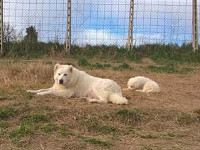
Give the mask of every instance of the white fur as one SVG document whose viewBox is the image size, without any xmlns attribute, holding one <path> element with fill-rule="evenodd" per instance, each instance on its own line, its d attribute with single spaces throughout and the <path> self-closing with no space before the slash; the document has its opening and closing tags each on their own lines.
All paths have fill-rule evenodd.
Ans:
<svg viewBox="0 0 200 150">
<path fill-rule="evenodd" d="M 141 76 L 136 76 L 138 77 L 130 78 L 127 84 L 128 88 L 128 90 L 135 90 L 139 92 L 143 92 L 147 93 L 154 92 L 158 92 L 160 91 L 160 87 L 159 87 L 158 83 L 157 83 L 154 81 L 148 78 Z"/>
<path fill-rule="evenodd" d="M 58 96 L 71 97 L 73 96 L 78 97 L 85 98 L 90 102 L 97 102 L 104 103 L 111 102 L 117 104 L 128 104 L 128 103 L 127 99 L 122 96 L 121 89 L 119 85 L 114 81 L 109 79 L 105 79 L 94 77 L 90 75 L 83 71 L 81 71 L 69 65 L 62 65 L 56 64 L 54 68 L 54 78 L 55 82 L 53 86 L 53 87 L 47 89 L 35 90 L 28 90 L 28 92 L 35 93 L 38 95 L 42 95 L 51 94 Z M 62 84 L 61 82 L 62 79 Z"/>
</svg>

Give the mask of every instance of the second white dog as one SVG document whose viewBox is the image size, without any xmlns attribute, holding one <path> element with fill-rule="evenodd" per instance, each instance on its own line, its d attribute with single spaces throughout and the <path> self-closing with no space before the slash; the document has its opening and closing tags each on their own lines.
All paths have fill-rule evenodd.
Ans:
<svg viewBox="0 0 200 150">
<path fill-rule="evenodd" d="M 157 83 L 154 81 L 148 78 L 141 76 L 136 76 L 138 77 L 130 78 L 127 84 L 128 88 L 128 90 L 136 90 L 136 91 L 148 93 L 153 92 L 158 92 L 160 91 L 160 87 L 159 87 L 158 83 Z"/>
<path fill-rule="evenodd" d="M 56 64 L 54 67 L 54 78 L 55 82 L 53 86 L 53 87 L 47 89 L 33 90 L 28 90 L 28 92 L 35 93 L 38 95 L 41 95 L 52 94 L 57 96 L 72 97 L 72 96 L 77 97 L 85 98 L 90 102 L 101 102 L 105 103 L 110 102 L 117 104 L 126 104 L 128 103 L 127 99 L 122 96 L 122 94 L 120 86 L 114 81 L 109 79 L 105 79 L 94 77 L 90 75 L 83 71 L 81 71 L 77 69 L 70 65 L 64 65 Z"/>
</svg>

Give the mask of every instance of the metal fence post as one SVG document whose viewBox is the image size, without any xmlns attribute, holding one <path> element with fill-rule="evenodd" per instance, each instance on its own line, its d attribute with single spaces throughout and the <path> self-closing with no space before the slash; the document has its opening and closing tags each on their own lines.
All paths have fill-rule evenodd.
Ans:
<svg viewBox="0 0 200 150">
<path fill-rule="evenodd" d="M 129 19 L 129 25 L 128 34 L 128 38 L 127 45 L 126 46 L 128 50 L 132 50 L 133 46 L 133 25 L 134 11 L 134 0 L 130 0 L 130 4 Z"/>
<path fill-rule="evenodd" d="M 197 12 L 198 14 L 197 9 L 197 0 L 193 0 L 193 4 L 192 8 L 193 6 L 192 12 L 193 10 L 192 17 L 192 24 L 193 28 L 192 26 L 193 34 L 193 43 L 192 41 L 193 50 L 195 53 L 198 49 L 198 22 L 197 18 L 198 20 L 197 16 Z"/>
<path fill-rule="evenodd" d="M 1 1 L 0 4 L 0 12 L 1 10 L 0 15 L 0 48 L 1 52 L 0 52 L 2 56 L 4 54 L 3 43 L 4 36 L 3 33 L 3 0 L 0 0 Z"/>
<path fill-rule="evenodd" d="M 71 55 L 73 52 L 71 49 L 71 0 L 68 0 L 67 5 L 67 24 L 66 39 L 66 52 L 70 52 Z"/>
</svg>

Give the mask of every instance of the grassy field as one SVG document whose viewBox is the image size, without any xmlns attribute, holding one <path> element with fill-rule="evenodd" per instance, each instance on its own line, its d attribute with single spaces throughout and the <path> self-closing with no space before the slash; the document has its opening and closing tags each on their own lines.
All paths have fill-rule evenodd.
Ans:
<svg viewBox="0 0 200 150">
<path fill-rule="evenodd" d="M 199 150 L 200 144 L 200 87 L 199 83 L 200 79 L 200 69 L 199 64 L 181 64 L 173 62 L 169 62 L 164 64 L 158 64 L 147 58 L 143 58 L 139 63 L 129 62 L 112 62 L 106 61 L 102 62 L 95 60 L 80 59 L 52 58 L 38 60 L 25 60 L 21 61 L 3 60 L 0 61 L 0 141 L 0 150 L 75 150 L 86 149 L 91 150 L 102 149 L 125 150 L 180 150 L 184 149 L 191 150 Z M 129 101 L 128 105 L 121 106 L 113 104 L 92 104 L 83 99 L 57 97 L 49 95 L 47 96 L 36 96 L 25 91 L 29 89 L 38 89 L 51 87 L 53 83 L 53 65 L 58 62 L 65 64 L 71 64 L 81 70 L 85 70 L 89 74 L 100 77 L 113 79 L 124 89 L 129 78 L 138 75 L 142 75 L 153 79 L 159 83 L 161 88 L 161 92 L 148 95 L 131 91 L 124 91 L 123 94 Z"/>
</svg>

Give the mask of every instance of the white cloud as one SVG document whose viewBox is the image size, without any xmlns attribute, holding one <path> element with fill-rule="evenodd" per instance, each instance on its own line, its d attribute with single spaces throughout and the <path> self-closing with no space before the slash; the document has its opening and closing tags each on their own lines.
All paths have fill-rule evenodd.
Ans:
<svg viewBox="0 0 200 150">
<path fill-rule="evenodd" d="M 75 35 L 72 36 L 72 43 L 77 45 L 84 46 L 88 44 L 91 45 L 113 45 L 122 46 L 124 47 L 127 41 L 127 38 L 124 36 L 112 33 L 110 31 L 106 30 L 85 30 L 81 32 L 80 32 Z M 158 34 L 154 34 L 150 35 L 146 34 L 134 34 L 133 39 L 135 45 L 146 44 L 155 43 L 159 43 L 163 42 L 164 37 L 162 35 Z"/>
<path fill-rule="evenodd" d="M 89 30 L 85 30 L 73 35 L 72 36 L 72 43 L 77 45 L 84 46 L 88 44 L 93 45 L 115 45 L 122 46 L 125 42 L 126 41 L 122 39 L 124 38 L 120 36 L 120 35 L 109 32 L 111 31 L 105 30 L 99 30 L 87 29 Z"/>
</svg>

